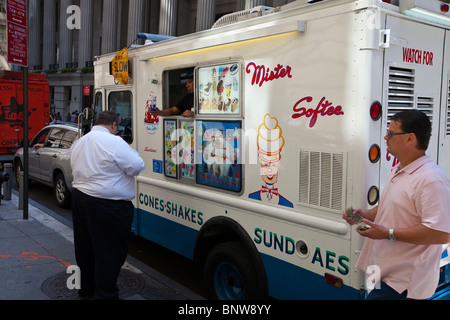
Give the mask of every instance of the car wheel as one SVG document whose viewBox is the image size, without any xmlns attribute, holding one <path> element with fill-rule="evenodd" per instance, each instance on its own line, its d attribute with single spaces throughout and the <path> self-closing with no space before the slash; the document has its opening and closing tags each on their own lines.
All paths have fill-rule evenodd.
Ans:
<svg viewBox="0 0 450 320">
<path fill-rule="evenodd" d="M 21 162 L 20 160 L 16 160 L 14 164 L 14 168 L 15 174 L 16 184 L 19 188 L 20 181 L 20 177 L 19 172 L 24 170 Z"/>
<path fill-rule="evenodd" d="M 64 175 L 62 173 L 58 173 L 60 174 L 57 174 L 54 183 L 54 188 L 55 196 L 58 206 L 65 208 L 69 207 L 70 205 L 70 201 L 71 195 L 69 190 L 65 181 Z"/>
</svg>

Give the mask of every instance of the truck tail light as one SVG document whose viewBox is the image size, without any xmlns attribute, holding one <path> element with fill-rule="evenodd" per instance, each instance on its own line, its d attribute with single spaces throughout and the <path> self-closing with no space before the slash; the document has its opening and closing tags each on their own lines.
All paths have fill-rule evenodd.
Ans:
<svg viewBox="0 0 450 320">
<path fill-rule="evenodd" d="M 370 110 L 370 115 L 372 119 L 372 120 L 376 121 L 379 120 L 382 114 L 382 106 L 380 102 L 378 101 L 376 101 L 372 103 Z"/>
<path fill-rule="evenodd" d="M 376 163 L 380 159 L 381 155 L 380 147 L 376 144 L 375 144 L 373 145 L 372 145 L 369 151 L 369 158 L 371 162 L 372 163 Z"/>
<path fill-rule="evenodd" d="M 379 198 L 379 191 L 378 187 L 374 186 L 373 186 L 369 189 L 367 197 L 368 203 L 372 206 L 376 204 L 378 202 Z"/>
</svg>

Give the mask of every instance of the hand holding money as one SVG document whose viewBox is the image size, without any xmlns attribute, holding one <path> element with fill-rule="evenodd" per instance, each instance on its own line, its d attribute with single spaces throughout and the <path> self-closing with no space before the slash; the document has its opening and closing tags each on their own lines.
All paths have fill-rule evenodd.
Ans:
<svg viewBox="0 0 450 320">
<path fill-rule="evenodd" d="M 361 215 L 362 211 L 361 209 L 353 209 L 353 207 L 349 207 L 344 211 L 343 215 L 343 219 L 347 221 L 350 225 L 354 225 L 356 224 L 358 229 L 364 230 L 370 228 L 370 226 L 363 222 L 363 218 L 364 219 Z"/>
</svg>

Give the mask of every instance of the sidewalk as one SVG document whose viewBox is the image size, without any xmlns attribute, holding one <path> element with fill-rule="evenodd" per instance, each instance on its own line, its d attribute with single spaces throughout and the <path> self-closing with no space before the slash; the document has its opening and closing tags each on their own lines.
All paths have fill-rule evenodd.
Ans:
<svg viewBox="0 0 450 320">
<path fill-rule="evenodd" d="M 76 264 L 74 255 L 73 242 L 73 232 L 69 223 L 63 223 L 39 209 L 29 201 L 29 220 L 23 220 L 23 211 L 18 209 L 18 198 L 14 193 L 11 200 L 1 200 L 0 210 L 0 300 L 78 300 L 77 290 L 69 290 L 66 283 L 71 274 L 67 274 L 67 268 L 71 265 Z M 203 300 L 203 298 L 144 264 L 129 256 L 119 276 L 118 283 L 121 298 L 125 300 Z"/>
</svg>

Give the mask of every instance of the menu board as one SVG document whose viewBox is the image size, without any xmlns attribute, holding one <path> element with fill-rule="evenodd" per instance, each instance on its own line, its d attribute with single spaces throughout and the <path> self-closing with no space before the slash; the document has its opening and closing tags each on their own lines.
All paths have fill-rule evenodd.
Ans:
<svg viewBox="0 0 450 320">
<path fill-rule="evenodd" d="M 164 174 L 169 177 L 177 178 L 177 139 L 176 135 L 177 125 L 177 120 L 164 120 L 164 152 L 165 150 L 164 157 Z"/>
<path fill-rule="evenodd" d="M 181 121 L 181 141 L 178 145 L 180 149 L 178 153 L 181 159 L 180 160 L 181 166 L 180 170 L 182 178 L 193 180 L 195 179 L 194 146 L 194 131 L 195 127 L 194 122 L 190 121 Z"/>
<path fill-rule="evenodd" d="M 164 120 L 164 174 L 169 177 L 176 178 L 181 178 L 195 180 L 195 172 L 194 139 L 195 137 L 194 132 L 195 126 L 193 121 L 189 121 L 181 120 L 178 127 L 178 120 Z"/>
<path fill-rule="evenodd" d="M 240 90 L 241 68 L 239 63 L 230 63 L 221 65 L 202 67 L 198 69 L 197 80 L 198 78 L 198 114 L 231 114 L 238 115 L 241 111 Z"/>
<path fill-rule="evenodd" d="M 242 134 L 240 121 L 197 121 L 197 137 L 196 141 L 197 155 L 196 162 L 197 166 L 196 179 L 197 183 L 237 192 L 241 192 L 242 184 L 241 145 Z"/>
</svg>

